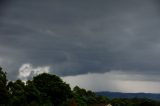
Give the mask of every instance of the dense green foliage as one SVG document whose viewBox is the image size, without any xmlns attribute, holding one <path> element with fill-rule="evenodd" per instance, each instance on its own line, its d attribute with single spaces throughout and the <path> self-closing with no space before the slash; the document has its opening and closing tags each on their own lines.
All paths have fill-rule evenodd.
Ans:
<svg viewBox="0 0 160 106">
<path fill-rule="evenodd" d="M 160 102 L 158 101 L 151 100 L 146 98 L 135 98 L 129 99 L 125 98 L 121 99 L 123 98 L 119 99 L 121 98 L 116 98 L 114 99 L 113 99 L 109 102 L 113 105 L 111 106 L 160 106 Z"/>
<path fill-rule="evenodd" d="M 43 74 L 41 74 L 33 78 L 33 83 L 37 89 L 37 90 L 41 92 L 41 96 L 43 99 L 44 100 L 48 101 L 48 100 L 52 102 L 52 104 L 56 105 L 60 105 L 62 101 L 66 101 L 68 99 L 66 98 L 71 98 L 72 96 L 72 92 L 70 86 L 62 81 L 58 76 L 53 75 L 45 73 Z"/>
<path fill-rule="evenodd" d="M 123 99 L 117 98 L 110 100 L 107 97 L 103 96 L 98 96 L 93 92 L 89 90 L 84 89 L 77 86 L 72 89 L 74 90 L 71 90 L 70 86 L 64 82 L 61 78 L 55 75 L 45 73 L 37 75 L 38 76 L 33 77 L 33 80 L 28 80 L 28 81 L 24 83 L 24 82 L 20 80 L 12 81 L 7 81 L 6 74 L 6 73 L 2 71 L 2 68 L 0 68 L 0 106 L 100 106 L 99 104 L 103 105 L 108 104 L 112 104 L 112 106 L 160 106 L 160 102 L 151 100 L 149 99 L 139 99 L 135 98 L 131 99 Z"/>
<path fill-rule="evenodd" d="M 6 104 L 8 101 L 8 94 L 6 86 L 7 82 L 6 75 L 6 73 L 2 71 L 2 69 L 0 66 L 0 104 Z"/>
</svg>

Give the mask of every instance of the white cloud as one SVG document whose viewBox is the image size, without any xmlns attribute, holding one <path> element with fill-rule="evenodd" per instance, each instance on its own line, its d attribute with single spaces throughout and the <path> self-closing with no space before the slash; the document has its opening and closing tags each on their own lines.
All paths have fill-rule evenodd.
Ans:
<svg viewBox="0 0 160 106">
<path fill-rule="evenodd" d="M 26 80 L 28 76 L 29 77 L 31 74 L 31 73 L 33 70 L 32 66 L 29 64 L 23 64 L 19 69 L 19 73 L 18 78 L 23 79 L 21 80 Z"/>
<path fill-rule="evenodd" d="M 42 73 L 49 73 L 50 69 L 50 67 L 48 66 L 38 67 L 34 68 L 31 64 L 27 63 L 28 64 L 23 64 L 19 69 L 19 73 L 18 78 L 19 78 L 24 81 L 26 81 L 30 76 L 34 76 Z"/>
</svg>

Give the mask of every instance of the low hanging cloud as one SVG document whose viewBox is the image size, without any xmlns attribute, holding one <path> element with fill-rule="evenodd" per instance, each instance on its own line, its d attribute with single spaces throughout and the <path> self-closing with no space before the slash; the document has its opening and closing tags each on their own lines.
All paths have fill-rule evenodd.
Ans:
<svg viewBox="0 0 160 106">
<path fill-rule="evenodd" d="M 28 64 L 23 64 L 19 69 L 19 71 L 18 78 L 24 80 L 22 81 L 26 81 L 29 77 L 32 77 L 39 74 L 44 73 L 49 73 L 50 71 L 50 67 L 49 66 L 39 67 L 35 67 L 35 68 L 30 64 L 26 63 Z"/>
<path fill-rule="evenodd" d="M 111 72 L 107 72 L 102 74 L 90 73 L 83 75 L 72 76 L 62 77 L 61 78 L 65 81 L 70 84 L 72 88 L 76 86 L 77 85 L 83 88 L 85 88 L 89 90 L 97 91 L 101 91 L 124 92 L 130 92 L 134 93 L 139 92 L 143 92 L 148 93 L 146 92 L 153 93 L 159 93 L 160 91 L 160 82 L 159 76 L 153 75 L 141 75 L 133 73 L 130 73 L 124 72 L 120 70 L 112 70 Z"/>
</svg>

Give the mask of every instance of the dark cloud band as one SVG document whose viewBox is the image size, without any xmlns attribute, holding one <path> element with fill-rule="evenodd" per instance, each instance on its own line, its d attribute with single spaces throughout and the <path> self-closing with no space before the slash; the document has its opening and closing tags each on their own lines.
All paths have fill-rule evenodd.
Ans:
<svg viewBox="0 0 160 106">
<path fill-rule="evenodd" d="M 3 8 L 0 12 L 2 12 L 0 19 L 0 62 L 2 66 L 7 67 L 8 72 L 11 79 L 14 79 L 18 72 L 18 69 L 22 64 L 29 63 L 36 67 L 39 66 L 50 66 L 54 73 L 62 76 L 83 74 L 88 73 L 101 73 L 113 70 L 133 71 L 142 74 L 151 72 L 159 73 L 160 57 L 159 58 L 160 48 L 160 40 L 159 36 L 160 20 L 158 5 L 157 1 L 143 0 L 139 1 L 131 0 L 105 0 L 97 1 L 93 0 L 83 1 L 75 1 L 71 0 L 67 1 L 37 0 L 16 0 L 13 2 L 2 2 Z"/>
</svg>

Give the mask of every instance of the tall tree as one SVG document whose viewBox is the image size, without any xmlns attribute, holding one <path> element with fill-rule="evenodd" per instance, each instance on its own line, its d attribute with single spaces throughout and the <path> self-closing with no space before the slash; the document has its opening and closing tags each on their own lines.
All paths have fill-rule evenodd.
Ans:
<svg viewBox="0 0 160 106">
<path fill-rule="evenodd" d="M 6 72 L 3 72 L 1 66 L 0 68 L 0 104 L 6 104 L 8 100 L 8 94 L 6 85 L 7 83 Z"/>
<path fill-rule="evenodd" d="M 54 105 L 57 106 L 61 104 L 63 102 L 67 100 L 68 97 L 69 99 L 72 95 L 72 92 L 70 86 L 61 80 L 58 76 L 45 73 L 41 74 L 33 78 L 34 85 L 36 86 L 36 87 L 41 93 L 45 100 L 46 98 L 50 100 L 51 100 Z"/>
<path fill-rule="evenodd" d="M 21 81 L 21 80 L 17 80 L 14 82 L 10 81 L 8 84 L 7 88 L 8 88 L 10 96 L 10 104 L 8 105 L 19 106 L 23 106 L 27 103 L 25 93 L 25 86 L 24 82 Z"/>
<path fill-rule="evenodd" d="M 31 104 L 31 103 L 35 102 L 39 104 L 40 102 L 40 93 L 38 89 L 36 88 L 33 82 L 33 81 L 28 80 L 26 83 L 25 90 L 25 92 L 27 103 Z"/>
</svg>

